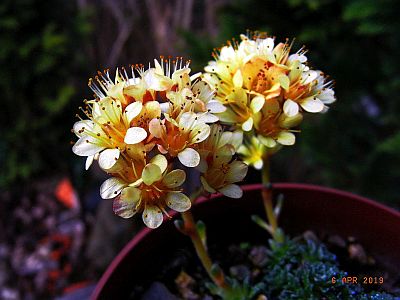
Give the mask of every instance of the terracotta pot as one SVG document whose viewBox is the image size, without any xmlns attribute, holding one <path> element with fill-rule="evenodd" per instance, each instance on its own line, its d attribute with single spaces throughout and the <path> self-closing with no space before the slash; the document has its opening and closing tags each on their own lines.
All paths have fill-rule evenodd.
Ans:
<svg viewBox="0 0 400 300">
<path fill-rule="evenodd" d="M 285 232 L 292 236 L 311 229 L 319 233 L 337 234 L 343 237 L 353 236 L 362 244 L 371 255 L 384 258 L 383 264 L 391 268 L 400 269 L 400 213 L 394 210 L 365 198 L 350 193 L 312 185 L 284 183 L 273 184 L 274 194 L 283 193 L 285 197 L 280 223 Z M 170 220 L 163 223 L 161 227 L 156 230 L 144 229 L 127 244 L 110 265 L 99 281 L 91 299 L 123 299 L 129 296 L 133 284 L 149 284 L 165 262 L 177 249 L 190 245 L 190 240 L 176 231 L 173 222 Z M 266 242 L 267 234 L 249 219 L 254 213 L 264 217 L 264 210 L 261 200 L 260 185 L 248 185 L 244 187 L 244 196 L 240 199 L 230 199 L 220 195 L 215 195 L 209 199 L 201 198 L 192 209 L 196 219 L 206 222 L 208 241 L 222 246 L 237 242 Z"/>
</svg>

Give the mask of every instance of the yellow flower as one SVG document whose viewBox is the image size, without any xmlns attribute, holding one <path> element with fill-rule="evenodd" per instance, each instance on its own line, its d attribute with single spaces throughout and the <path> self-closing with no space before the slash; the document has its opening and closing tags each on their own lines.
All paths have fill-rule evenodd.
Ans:
<svg viewBox="0 0 400 300">
<path fill-rule="evenodd" d="M 293 127 L 298 125 L 302 121 L 302 112 L 323 112 L 328 109 L 327 105 L 335 101 L 334 93 L 331 87 L 331 82 L 327 81 L 322 72 L 311 70 L 306 64 L 307 58 L 303 49 L 290 55 L 292 45 L 288 42 L 275 44 L 274 38 L 269 37 L 262 33 L 257 33 L 250 37 L 242 35 L 240 43 L 229 43 L 221 49 L 219 53 L 214 54 L 215 61 L 210 62 L 205 71 L 203 79 L 216 89 L 215 99 L 226 107 L 226 111 L 216 114 L 222 122 L 236 127 L 248 132 L 254 129 L 258 139 L 269 148 L 279 145 L 293 145 L 295 140 Z"/>
<path fill-rule="evenodd" d="M 89 119 L 76 122 L 73 127 L 73 131 L 79 138 L 72 149 L 74 153 L 80 156 L 87 156 L 87 167 L 93 160 L 94 155 L 99 154 L 98 158 L 101 167 L 107 169 L 111 167 L 119 157 L 121 151 L 124 152 L 129 145 L 134 145 L 140 143 L 146 139 L 147 135 L 146 130 L 140 127 L 131 126 L 130 122 L 141 113 L 142 107 L 141 102 L 134 102 L 127 106 L 123 112 L 121 102 L 116 99 L 107 97 L 100 100 L 87 101 L 87 108 L 84 112 Z"/>
<path fill-rule="evenodd" d="M 113 177 L 105 181 L 100 188 L 100 192 L 103 199 L 108 199 L 115 198 L 113 201 L 113 209 L 116 214 L 124 218 L 129 218 L 139 212 L 143 212 L 141 217 L 148 228 L 156 228 L 160 226 L 163 220 L 163 212 L 168 216 L 166 209 L 168 207 L 179 212 L 183 212 L 191 208 L 191 201 L 186 195 L 182 193 L 179 187 L 185 181 L 186 177 L 185 172 L 179 169 L 168 171 L 168 163 L 166 158 L 162 155 L 158 154 L 147 164 L 140 171 L 140 178 L 132 182 L 123 178 Z"/>
<path fill-rule="evenodd" d="M 213 156 L 212 161 L 206 171 L 200 177 L 202 184 L 205 190 L 211 193 L 219 192 L 228 197 L 235 198 L 241 198 L 243 193 L 241 189 L 236 183 L 242 181 L 245 176 L 246 176 L 248 168 L 246 164 L 241 161 L 236 160 L 232 161 L 232 146 L 228 144 L 217 149 Z"/>
<path fill-rule="evenodd" d="M 242 144 L 239 148 L 237 152 L 240 154 L 243 159 L 244 163 L 245 163 L 254 167 L 255 169 L 260 170 L 263 166 L 263 159 L 265 154 L 267 150 L 265 145 L 261 143 L 259 139 L 258 139 L 254 136 L 252 136 L 249 143 Z"/>
<path fill-rule="evenodd" d="M 231 150 L 232 155 L 234 155 L 236 151 L 242 143 L 243 139 L 243 135 L 242 131 L 238 130 L 233 132 L 229 131 L 224 131 L 221 125 L 214 124 L 210 126 L 210 133 L 207 139 L 197 145 L 197 151 L 199 152 L 201 159 L 199 164 L 197 167 L 198 170 L 203 173 L 207 171 L 208 167 L 212 165 L 215 154 L 221 147 L 228 146 Z"/>
<path fill-rule="evenodd" d="M 206 139 L 210 133 L 210 126 L 205 123 L 200 116 L 192 112 L 185 112 L 179 117 L 178 122 L 166 115 L 164 120 L 154 119 L 151 121 L 149 129 L 152 135 L 157 138 L 157 143 L 159 151 L 164 154 L 168 153 L 170 156 L 178 158 L 182 164 L 188 167 L 196 167 L 200 161 L 200 154 L 194 149 L 196 145 Z"/>
</svg>

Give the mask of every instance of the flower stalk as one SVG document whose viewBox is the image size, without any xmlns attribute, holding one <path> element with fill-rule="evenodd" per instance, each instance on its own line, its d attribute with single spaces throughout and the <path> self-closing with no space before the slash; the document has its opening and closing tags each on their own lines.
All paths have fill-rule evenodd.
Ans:
<svg viewBox="0 0 400 300">
<path fill-rule="evenodd" d="M 219 287 L 225 289 L 229 288 L 227 283 L 226 283 L 224 274 L 222 270 L 218 268 L 219 272 L 215 272 L 215 268 L 210 257 L 205 244 L 201 238 L 200 234 L 193 216 L 192 212 L 189 210 L 182 213 L 181 214 L 184 223 L 182 232 L 187 235 L 191 239 L 195 249 L 198 257 L 207 273 L 214 283 Z M 197 198 L 204 192 L 203 188 L 199 188 L 190 197 L 193 202 Z"/>
<path fill-rule="evenodd" d="M 275 211 L 273 204 L 272 197 L 272 185 L 270 181 L 270 175 L 269 156 L 265 154 L 263 161 L 262 178 L 262 182 L 263 186 L 262 193 L 263 203 L 269 225 L 268 228 L 270 233 L 277 242 L 283 242 L 283 236 L 280 231 L 278 227 L 278 215 Z"/>
</svg>

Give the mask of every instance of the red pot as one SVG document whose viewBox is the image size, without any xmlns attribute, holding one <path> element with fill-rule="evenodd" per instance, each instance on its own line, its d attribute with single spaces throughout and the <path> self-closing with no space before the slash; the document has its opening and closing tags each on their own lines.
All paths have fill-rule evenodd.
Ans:
<svg viewBox="0 0 400 300">
<path fill-rule="evenodd" d="M 327 188 L 303 184 L 279 183 L 273 185 L 274 194 L 283 193 L 285 197 L 280 224 L 287 234 L 294 235 L 299 234 L 308 229 L 312 229 L 320 233 L 337 234 L 343 237 L 353 236 L 365 247 L 368 253 L 376 257 L 384 257 L 383 264 L 391 268 L 400 269 L 400 213 L 394 210 L 365 198 L 350 193 Z M 154 278 L 167 258 L 175 251 L 181 247 L 190 244 L 190 240 L 176 231 L 172 221 L 166 221 L 156 230 L 144 229 L 127 244 L 110 265 L 99 281 L 91 299 L 123 299 L 128 296 L 133 284 L 148 283 Z M 244 196 L 240 199 L 230 199 L 220 195 L 214 195 L 209 199 L 201 198 L 192 209 L 197 220 L 202 220 L 206 223 L 208 240 L 214 243 L 225 245 L 237 242 L 264 242 L 268 239 L 266 232 L 260 228 L 249 219 L 254 213 L 264 217 L 264 210 L 261 199 L 261 185 L 246 185 L 244 189 Z"/>
</svg>

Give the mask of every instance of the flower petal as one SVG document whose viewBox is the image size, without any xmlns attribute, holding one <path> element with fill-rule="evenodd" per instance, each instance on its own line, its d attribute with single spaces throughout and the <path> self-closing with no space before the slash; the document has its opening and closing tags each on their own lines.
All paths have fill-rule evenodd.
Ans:
<svg viewBox="0 0 400 300">
<path fill-rule="evenodd" d="M 299 107 L 298 104 L 290 99 L 288 99 L 284 102 L 283 109 L 284 113 L 288 116 L 291 117 L 297 115 L 299 111 Z"/>
<path fill-rule="evenodd" d="M 242 127 L 243 131 L 250 131 L 252 129 L 253 125 L 253 119 L 251 116 L 249 119 L 242 124 Z"/>
<path fill-rule="evenodd" d="M 130 123 L 133 119 L 139 115 L 141 111 L 143 106 L 141 102 L 134 102 L 130 104 L 125 108 L 125 112 L 127 119 L 128 123 Z"/>
<path fill-rule="evenodd" d="M 91 155 L 87 157 L 85 164 L 85 170 L 88 170 L 92 164 L 94 159 L 94 155 Z"/>
<path fill-rule="evenodd" d="M 266 137 L 259 135 L 258 138 L 262 144 L 269 148 L 272 148 L 276 146 L 276 141 L 272 138 L 270 137 Z"/>
<path fill-rule="evenodd" d="M 243 85 L 243 77 L 241 71 L 239 70 L 241 69 L 237 70 L 232 79 L 234 86 L 234 87 L 241 88 Z"/>
<path fill-rule="evenodd" d="M 118 178 L 113 177 L 108 179 L 101 185 L 100 190 L 100 194 L 103 199 L 109 199 L 113 198 L 119 194 L 123 188 L 127 185 L 125 182 Z"/>
<path fill-rule="evenodd" d="M 166 187 L 170 188 L 174 188 L 178 187 L 184 183 L 186 179 L 186 175 L 185 171 L 180 169 L 176 169 L 166 174 L 163 179 L 163 183 L 164 183 Z"/>
<path fill-rule="evenodd" d="M 226 110 L 226 106 L 225 106 L 221 103 L 219 101 L 211 100 L 207 103 L 206 108 L 212 113 L 220 113 L 225 111 Z"/>
<path fill-rule="evenodd" d="M 262 96 L 257 96 L 253 98 L 250 103 L 250 107 L 253 112 L 254 113 L 259 112 L 262 108 L 265 102 L 265 98 Z"/>
<path fill-rule="evenodd" d="M 143 221 L 147 227 L 154 229 L 158 227 L 162 224 L 163 220 L 163 216 L 161 210 L 156 206 L 148 205 L 144 210 L 142 216 Z"/>
<path fill-rule="evenodd" d="M 316 98 L 316 99 L 311 98 L 307 98 L 300 102 L 301 107 L 308 112 L 316 113 L 322 111 L 324 107 L 324 105 L 322 101 Z"/>
<path fill-rule="evenodd" d="M 285 131 L 281 131 L 277 136 L 277 140 L 280 144 L 285 145 L 293 145 L 295 142 L 295 136 L 293 133 Z"/>
<path fill-rule="evenodd" d="M 144 168 L 142 173 L 142 177 L 143 181 L 146 185 L 150 185 L 154 183 L 155 182 L 160 180 L 162 176 L 162 174 L 161 170 L 159 166 L 153 163 L 148 163 Z"/>
<path fill-rule="evenodd" d="M 162 174 L 165 171 L 168 165 L 168 162 L 164 155 L 160 154 L 159 154 L 155 156 L 150 160 L 150 163 L 157 165 L 160 169 Z"/>
<path fill-rule="evenodd" d="M 124 141 L 127 144 L 136 144 L 141 142 L 147 137 L 147 133 L 146 130 L 140 127 L 132 127 L 128 129 L 125 136 Z"/>
<path fill-rule="evenodd" d="M 93 137 L 89 136 L 83 136 L 73 145 L 72 150 L 76 155 L 83 156 L 90 156 L 95 154 L 106 148 L 103 146 L 101 146 L 95 143 L 97 142 Z"/>
<path fill-rule="evenodd" d="M 113 209 L 114 213 L 123 218 L 129 218 L 133 216 L 137 211 L 137 207 L 140 200 L 141 193 L 140 189 L 132 187 L 127 187 L 122 190 L 120 197 L 117 197 L 113 202 Z"/>
<path fill-rule="evenodd" d="M 231 167 L 230 168 L 226 175 L 225 180 L 228 182 L 233 183 L 238 182 L 243 180 L 246 175 L 248 170 L 248 166 L 244 163 L 241 161 L 233 161 L 229 166 Z"/>
<path fill-rule="evenodd" d="M 159 138 L 162 136 L 163 128 L 160 120 L 155 118 L 149 122 L 149 131 L 154 137 Z"/>
<path fill-rule="evenodd" d="M 215 193 L 216 191 L 215 189 L 211 187 L 203 176 L 201 176 L 200 179 L 203 186 L 206 191 L 211 193 Z"/>
<path fill-rule="evenodd" d="M 199 143 L 203 141 L 209 136 L 210 132 L 210 126 L 204 123 L 200 123 L 200 124 L 193 127 L 191 132 L 189 136 L 189 138 L 192 142 L 193 143 Z"/>
<path fill-rule="evenodd" d="M 75 134 L 79 137 L 81 137 L 88 134 L 84 133 L 87 131 L 93 132 L 94 130 L 95 123 L 93 121 L 89 120 L 83 120 L 76 122 L 73 126 L 73 130 Z"/>
<path fill-rule="evenodd" d="M 186 148 L 178 154 L 178 158 L 179 160 L 184 166 L 189 167 L 195 167 L 199 164 L 200 160 L 200 156 L 198 152 L 195 150 L 191 148 Z"/>
<path fill-rule="evenodd" d="M 180 192 L 169 192 L 166 197 L 166 204 L 172 209 L 178 212 L 183 212 L 188 210 L 191 206 L 191 202 L 189 198 L 184 194 Z"/>
<path fill-rule="evenodd" d="M 238 185 L 234 184 L 230 184 L 218 190 L 220 192 L 226 196 L 232 198 L 241 198 L 243 194 L 243 192 L 241 188 Z"/>
<path fill-rule="evenodd" d="M 289 88 L 290 81 L 288 76 L 284 75 L 280 75 L 278 79 L 279 82 L 281 87 L 287 91 Z"/>
<path fill-rule="evenodd" d="M 112 168 L 115 164 L 119 158 L 120 154 L 120 153 L 119 149 L 106 149 L 100 153 L 98 161 L 99 162 L 99 166 L 104 170 L 108 170 Z"/>
</svg>

